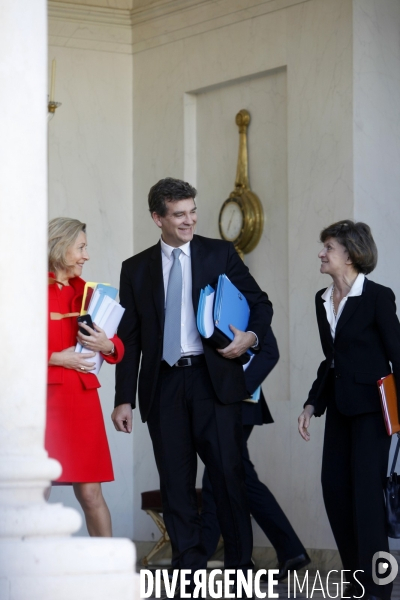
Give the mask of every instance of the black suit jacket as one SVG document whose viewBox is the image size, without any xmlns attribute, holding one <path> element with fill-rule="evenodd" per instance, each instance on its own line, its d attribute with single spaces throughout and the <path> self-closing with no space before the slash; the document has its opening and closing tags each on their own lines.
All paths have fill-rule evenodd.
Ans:
<svg viewBox="0 0 400 600">
<path fill-rule="evenodd" d="M 279 352 L 276 339 L 270 326 L 260 347 L 260 351 L 252 360 L 245 372 L 245 382 L 247 390 L 251 396 L 258 387 L 265 380 L 277 363 L 279 359 Z M 274 422 L 266 402 L 262 389 L 258 403 L 243 402 L 242 407 L 242 419 L 243 425 L 260 425 Z"/>
<path fill-rule="evenodd" d="M 147 420 L 155 393 L 160 365 L 162 359 L 165 299 L 162 266 L 161 246 L 159 241 L 156 245 L 134 256 L 123 262 L 120 281 L 120 303 L 126 309 L 117 333 L 125 345 L 125 354 L 116 371 L 116 389 L 115 406 L 129 402 L 134 407 L 138 380 L 139 406 L 143 422 Z M 195 316 L 197 311 L 200 292 L 207 284 L 216 285 L 219 275 L 225 273 L 244 295 L 250 305 L 250 317 L 248 329 L 252 331 L 262 340 L 271 321 L 273 310 L 268 297 L 259 287 L 238 255 L 232 244 L 224 241 L 211 239 L 195 235 L 191 243 L 192 289 L 192 297 Z M 227 404 L 243 400 L 247 395 L 242 366 L 235 361 L 223 358 L 207 341 L 203 340 L 204 353 L 208 369 L 216 395 L 222 403 Z"/>
<path fill-rule="evenodd" d="M 397 387 L 400 396 L 400 325 L 396 312 L 395 295 L 391 289 L 366 279 L 361 296 L 349 297 L 337 324 L 335 338 L 333 342 L 322 296 L 326 288 L 316 293 L 316 313 L 323 352 L 326 358 L 320 365 L 306 404 L 315 405 L 315 416 L 321 416 L 326 409 L 328 396 L 325 384 L 333 359 L 335 367 L 335 397 L 337 406 L 342 414 L 349 416 L 381 411 L 377 380 L 391 373 L 390 361 L 392 365 Z"/>
</svg>

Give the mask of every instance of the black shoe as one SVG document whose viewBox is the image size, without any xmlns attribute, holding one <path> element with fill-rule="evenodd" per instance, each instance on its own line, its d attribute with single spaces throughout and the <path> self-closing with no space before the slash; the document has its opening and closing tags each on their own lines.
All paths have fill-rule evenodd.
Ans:
<svg viewBox="0 0 400 600">
<path fill-rule="evenodd" d="M 363 588 L 358 584 L 354 582 L 350 582 L 352 583 L 347 583 L 343 591 L 343 593 L 342 600 L 358 598 L 359 599 L 363 597 Z"/>
<path fill-rule="evenodd" d="M 180 583 L 178 579 L 175 589 L 173 599 L 176 600 L 180 600 L 181 596 L 180 589 Z M 171 599 L 167 597 L 166 590 L 164 588 L 159 599 L 160 600 L 169 600 Z M 170 584 L 171 582 L 172 577 L 170 574 L 169 576 Z"/>
<path fill-rule="evenodd" d="M 342 599 L 346 600 L 350 598 L 352 599 L 359 600 L 369 598 L 365 594 L 365 590 L 358 582 L 354 581 L 350 583 L 347 583 L 344 589 Z M 371 600 L 375 600 L 376 597 L 371 597 Z"/>
<path fill-rule="evenodd" d="M 282 581 L 287 578 L 288 571 L 294 571 L 299 570 L 309 564 L 311 560 L 306 552 L 293 558 L 289 559 L 282 563 L 279 563 L 278 566 L 279 571 L 277 575 L 273 578 L 278 581 Z M 268 581 L 268 573 L 261 576 L 261 580 Z"/>
<path fill-rule="evenodd" d="M 353 598 L 355 593 L 356 593 L 354 583 L 347 583 L 343 591 L 343 593 L 342 600 L 351 599 Z"/>
</svg>

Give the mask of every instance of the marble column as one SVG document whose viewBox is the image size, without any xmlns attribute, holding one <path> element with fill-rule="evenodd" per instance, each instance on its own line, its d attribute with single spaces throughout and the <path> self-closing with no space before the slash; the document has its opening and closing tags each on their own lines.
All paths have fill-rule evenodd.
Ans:
<svg viewBox="0 0 400 600">
<path fill-rule="evenodd" d="M 47 345 L 46 327 L 47 285 L 46 231 L 47 225 L 47 5 L 45 0 L 2 0 L 0 10 L 0 234 L 2 251 L 0 287 L 0 586 L 0 599 L 5 600 L 111 600 L 131 600 L 139 597 L 138 577 L 135 573 L 135 547 L 129 540 L 69 537 L 80 527 L 80 517 L 76 511 L 57 504 L 47 504 L 42 494 L 50 481 L 58 477 L 62 467 L 57 462 L 48 458 L 44 448 Z"/>
</svg>

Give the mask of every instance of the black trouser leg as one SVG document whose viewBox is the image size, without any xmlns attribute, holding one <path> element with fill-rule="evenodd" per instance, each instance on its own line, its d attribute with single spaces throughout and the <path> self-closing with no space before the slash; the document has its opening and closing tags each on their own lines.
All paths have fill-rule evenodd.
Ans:
<svg viewBox="0 0 400 600">
<path fill-rule="evenodd" d="M 378 586 L 372 581 L 372 556 L 379 551 L 388 551 L 388 542 L 385 525 L 385 510 L 383 492 L 387 468 L 390 440 L 385 431 L 382 415 L 378 413 L 370 413 L 347 418 L 339 412 L 332 396 L 328 405 L 326 421 L 322 471 L 322 481 L 324 500 L 329 520 L 343 564 L 343 568 L 352 571 L 359 569 L 365 572 L 356 574 L 369 594 L 384 598 L 390 598 L 392 585 Z"/>
<path fill-rule="evenodd" d="M 355 512 L 355 531 L 358 542 L 358 567 L 364 571 L 362 579 L 367 590 L 370 594 L 384 598 L 390 598 L 393 584 L 379 586 L 372 581 L 372 556 L 379 551 L 389 552 L 388 538 L 386 532 L 386 520 L 383 490 L 386 482 L 388 460 L 391 438 L 387 435 L 381 413 L 370 413 L 354 418 L 352 434 L 352 459 L 353 493 Z"/>
<path fill-rule="evenodd" d="M 247 442 L 253 429 L 252 425 L 243 425 L 242 459 L 245 470 L 245 480 L 246 490 L 250 512 L 272 544 L 277 553 L 278 561 L 282 562 L 306 552 L 290 523 L 270 490 L 260 481 L 249 456 Z M 209 559 L 216 549 L 220 533 L 220 530 L 216 512 L 216 507 L 207 470 L 205 469 L 203 479 L 203 503 L 202 520 L 205 545 Z"/>
<path fill-rule="evenodd" d="M 201 513 L 203 537 L 204 543 L 207 553 L 208 560 L 210 559 L 216 550 L 221 533 L 217 515 L 217 509 L 213 494 L 212 487 L 207 468 L 205 468 L 202 481 L 202 513 Z"/>
<path fill-rule="evenodd" d="M 193 405 L 196 448 L 208 471 L 216 504 L 217 515 L 222 534 L 224 538 L 225 560 L 225 568 L 252 568 L 251 558 L 253 542 L 249 508 L 247 502 L 244 478 L 244 471 L 241 457 L 242 439 L 241 402 L 225 406 L 211 397 L 197 401 Z"/>
<path fill-rule="evenodd" d="M 225 566 L 231 568 L 251 568 L 252 532 L 244 485 L 243 468 L 241 460 L 241 441 L 242 437 L 240 403 L 224 406 L 216 398 L 208 372 L 204 365 L 185 368 L 174 368 L 160 372 L 155 400 L 149 417 L 148 424 L 160 477 L 165 522 L 170 536 L 174 552 L 174 567 L 200 569 L 206 566 L 206 553 L 203 542 L 200 518 L 197 511 L 195 484 L 197 462 L 196 451 L 200 456 L 208 469 L 213 486 L 221 528 L 225 541 Z"/>
<path fill-rule="evenodd" d="M 357 558 L 358 552 L 355 531 L 352 494 L 351 455 L 351 419 L 345 417 L 339 413 L 332 398 L 327 410 L 325 429 L 321 480 L 325 507 L 332 530 L 340 555 L 344 569 L 353 572 L 359 567 Z"/>
<path fill-rule="evenodd" d="M 253 428 L 251 425 L 244 425 L 243 430 L 244 437 L 243 442 L 242 458 L 245 470 L 245 481 L 248 500 L 250 511 L 253 517 L 270 541 L 277 553 L 278 561 L 281 563 L 307 552 L 304 547 L 277 501 L 265 484 L 260 481 L 249 456 L 247 442 Z"/>
<path fill-rule="evenodd" d="M 198 511 L 195 487 L 197 467 L 197 459 L 191 425 L 191 412 L 186 400 L 183 370 L 175 368 L 160 373 L 156 395 L 148 421 L 148 425 L 159 475 L 163 506 L 163 516 L 173 549 L 173 568 L 196 569 L 206 568 L 206 555 L 201 536 L 201 523 Z"/>
</svg>

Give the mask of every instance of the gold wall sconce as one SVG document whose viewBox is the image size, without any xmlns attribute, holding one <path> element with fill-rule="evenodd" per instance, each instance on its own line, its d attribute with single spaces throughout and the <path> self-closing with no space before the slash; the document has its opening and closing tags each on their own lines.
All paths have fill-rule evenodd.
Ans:
<svg viewBox="0 0 400 600">
<path fill-rule="evenodd" d="M 48 97 L 48 121 L 54 116 L 56 110 L 62 103 L 55 101 L 55 90 L 56 68 L 56 60 L 53 58 L 52 65 L 51 77 L 50 94 Z"/>
</svg>

